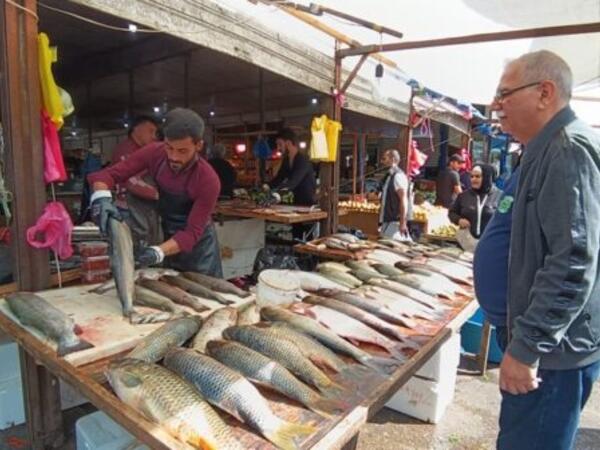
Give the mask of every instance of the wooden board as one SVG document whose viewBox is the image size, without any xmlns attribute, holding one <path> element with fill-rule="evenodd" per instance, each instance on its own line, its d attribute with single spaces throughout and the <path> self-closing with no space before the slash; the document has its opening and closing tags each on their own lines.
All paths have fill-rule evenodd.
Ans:
<svg viewBox="0 0 600 450">
<path fill-rule="evenodd" d="M 43 291 L 37 294 L 68 315 L 84 330 L 80 337 L 93 344 L 93 348 L 65 355 L 65 359 L 76 367 L 118 354 L 133 348 L 141 339 L 162 325 L 162 323 L 133 325 L 122 314 L 121 306 L 115 291 L 113 290 L 101 295 L 89 291 L 98 285 L 87 285 Z M 0 299 L 0 312 L 9 318 L 19 326 L 24 328 L 48 347 L 55 349 L 56 345 L 35 328 L 22 326 L 17 318 L 11 311 L 4 299 Z M 243 299 L 229 294 L 222 294 L 227 298 L 235 301 L 238 306 L 254 301 L 254 295 Z M 206 305 L 216 309 L 224 306 L 217 302 L 206 300 Z M 182 307 L 192 314 L 197 314 L 204 317 L 210 314 L 211 310 L 199 314 L 191 309 Z M 135 306 L 141 311 L 154 311 L 150 309 Z"/>
<path fill-rule="evenodd" d="M 233 217 L 260 218 L 267 221 L 288 224 L 320 221 L 327 218 L 327 213 L 319 209 L 311 211 L 309 207 L 286 205 L 275 205 L 264 208 L 235 206 L 231 204 L 222 204 L 217 205 L 216 210 L 217 214 Z"/>
</svg>

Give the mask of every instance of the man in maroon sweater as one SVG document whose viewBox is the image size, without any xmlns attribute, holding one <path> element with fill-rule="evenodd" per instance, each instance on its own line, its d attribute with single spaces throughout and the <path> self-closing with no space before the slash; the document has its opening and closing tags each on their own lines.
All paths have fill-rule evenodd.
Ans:
<svg viewBox="0 0 600 450">
<path fill-rule="evenodd" d="M 144 170 L 150 175 L 156 184 L 159 192 L 158 211 L 161 217 L 165 241 L 160 245 L 146 247 L 137 252 L 136 261 L 137 266 L 150 266 L 162 263 L 177 270 L 197 271 L 222 278 L 222 272 L 219 247 L 214 226 L 211 218 L 220 190 L 220 183 L 217 175 L 207 162 L 198 155 L 203 146 L 204 121 L 190 109 L 176 108 L 167 114 L 164 126 L 165 141 L 150 144 L 141 151 L 137 151 L 126 160 L 87 177 L 94 190 L 91 198 L 92 216 L 102 233 L 106 233 L 109 218 L 123 220 L 112 200 L 111 190 L 115 185 Z"/>
</svg>

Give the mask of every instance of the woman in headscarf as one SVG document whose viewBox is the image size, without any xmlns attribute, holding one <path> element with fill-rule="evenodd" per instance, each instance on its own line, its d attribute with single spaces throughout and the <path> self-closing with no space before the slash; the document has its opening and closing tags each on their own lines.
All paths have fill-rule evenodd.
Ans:
<svg viewBox="0 0 600 450">
<path fill-rule="evenodd" d="M 497 208 L 501 192 L 494 184 L 496 172 L 493 166 L 485 164 L 475 164 L 471 171 L 471 188 L 459 195 L 449 211 L 449 217 L 452 222 L 462 228 L 468 228 L 472 236 L 477 239 L 482 235 L 485 228 Z"/>
</svg>

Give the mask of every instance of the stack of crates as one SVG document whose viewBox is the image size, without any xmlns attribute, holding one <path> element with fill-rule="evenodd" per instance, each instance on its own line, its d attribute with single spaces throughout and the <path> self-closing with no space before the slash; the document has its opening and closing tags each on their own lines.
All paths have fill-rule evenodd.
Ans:
<svg viewBox="0 0 600 450">
<path fill-rule="evenodd" d="M 78 249 L 81 259 L 81 277 L 82 283 L 86 284 L 101 283 L 111 278 L 110 261 L 108 254 L 108 243 L 100 241 L 79 242 Z"/>
<path fill-rule="evenodd" d="M 140 444 L 136 446 L 136 439 L 129 433 L 115 422 L 103 412 L 98 411 L 78 419 L 76 423 L 76 445 L 77 450 L 113 450 L 117 449 L 138 450 L 150 450 L 147 446 Z"/>
</svg>

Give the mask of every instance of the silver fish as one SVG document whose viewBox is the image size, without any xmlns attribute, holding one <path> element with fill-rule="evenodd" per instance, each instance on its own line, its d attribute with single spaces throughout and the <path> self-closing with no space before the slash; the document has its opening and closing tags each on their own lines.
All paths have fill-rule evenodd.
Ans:
<svg viewBox="0 0 600 450">
<path fill-rule="evenodd" d="M 180 288 L 159 280 L 147 279 L 142 279 L 138 280 L 138 284 L 142 286 L 166 297 L 178 304 L 190 307 L 197 312 L 204 312 L 211 308 L 202 304 L 198 298 L 186 292 Z"/>
<path fill-rule="evenodd" d="M 284 395 L 306 406 L 317 413 L 327 416 L 342 412 L 350 406 L 339 400 L 325 399 L 296 378 L 292 373 L 282 365 L 262 354 L 237 342 L 231 341 L 218 340 L 207 343 L 207 352 L 213 357 L 229 367 L 239 372 L 252 381 L 267 386 Z"/>
<path fill-rule="evenodd" d="M 161 277 L 165 275 L 176 276 L 180 273 L 172 269 L 160 268 L 145 268 L 143 269 L 139 269 L 135 271 L 134 278 L 136 282 L 143 280 L 157 280 Z M 89 291 L 98 294 L 103 294 L 111 290 L 116 288 L 115 278 L 111 278 L 111 279 L 92 289 Z"/>
<path fill-rule="evenodd" d="M 208 341 L 222 338 L 222 334 L 225 329 L 236 324 L 238 317 L 238 310 L 232 307 L 225 307 L 216 310 L 209 315 L 193 340 L 191 346 L 196 351 L 204 352 Z"/>
<path fill-rule="evenodd" d="M 52 305 L 42 297 L 30 292 L 16 292 L 6 296 L 6 300 L 11 310 L 18 318 L 21 323 L 26 326 L 30 326 L 40 331 L 46 336 L 57 343 L 57 354 L 61 356 L 78 351 L 94 347 L 90 343 L 78 337 L 76 333 L 81 331 L 79 328 L 69 316 Z"/>
<path fill-rule="evenodd" d="M 327 261 L 325 262 L 319 263 L 316 268 L 320 271 L 321 269 L 332 270 L 337 270 L 341 272 L 350 272 L 351 269 L 343 264 L 337 262 Z"/>
<path fill-rule="evenodd" d="M 184 272 L 183 276 L 195 282 L 215 291 L 219 292 L 232 294 L 242 298 L 245 298 L 251 295 L 249 292 L 239 288 L 226 280 L 209 276 L 207 275 L 196 272 Z"/>
<path fill-rule="evenodd" d="M 161 360 L 170 348 L 180 346 L 197 333 L 203 320 L 198 316 L 189 316 L 184 318 L 173 320 L 164 324 L 144 338 L 140 342 L 126 357 L 142 360 L 148 362 L 156 362 Z"/>
<path fill-rule="evenodd" d="M 379 263 L 373 264 L 373 266 L 377 271 L 378 271 L 383 274 L 389 276 L 387 277 L 399 276 L 404 274 L 404 271 L 401 270 L 397 268 L 392 265 Z"/>
<path fill-rule="evenodd" d="M 311 336 L 332 349 L 351 356 L 364 365 L 387 374 L 398 366 L 398 362 L 392 359 L 376 357 L 371 355 L 346 341 L 333 332 L 316 321 L 307 317 L 301 316 L 283 308 L 269 307 L 263 307 L 261 310 L 261 316 L 266 320 L 273 322 L 284 322 L 296 329 Z"/>
<path fill-rule="evenodd" d="M 111 269 L 114 278 L 119 299 L 121 303 L 124 316 L 130 318 L 133 312 L 135 276 L 134 271 L 134 262 L 133 245 L 130 228 L 125 222 L 110 218 L 108 225 L 108 233 L 111 244 Z"/>
<path fill-rule="evenodd" d="M 290 423 L 281 419 L 274 414 L 266 400 L 255 387 L 240 374 L 212 358 L 190 349 L 180 349 L 176 348 L 170 350 L 165 357 L 164 363 L 167 368 L 175 372 L 194 385 L 205 399 L 210 403 L 235 417 L 255 430 L 259 431 L 263 436 L 280 448 L 292 450 L 298 448 L 294 439 L 311 434 L 316 430 L 310 426 Z"/>
<path fill-rule="evenodd" d="M 357 278 L 353 276 L 348 273 L 341 272 L 333 270 L 329 270 L 322 268 L 319 273 L 329 279 L 335 282 L 343 285 L 350 288 L 355 288 L 361 286 L 362 282 Z"/>
<path fill-rule="evenodd" d="M 178 287 L 192 294 L 208 299 L 214 300 L 222 304 L 228 305 L 236 302 L 227 299 L 220 294 L 202 285 L 182 276 L 164 276 L 163 279 L 169 283 Z"/>
<path fill-rule="evenodd" d="M 403 284 L 387 280 L 381 280 L 376 278 L 369 280 L 369 284 L 387 289 L 391 291 L 396 292 L 404 296 L 411 298 L 425 306 L 434 310 L 442 310 L 446 308 L 443 304 L 431 296 Z"/>
<path fill-rule="evenodd" d="M 139 285 L 135 285 L 135 295 L 134 304 L 144 306 L 169 312 L 179 315 L 188 314 L 185 311 L 168 298 L 151 290 Z"/>
</svg>

